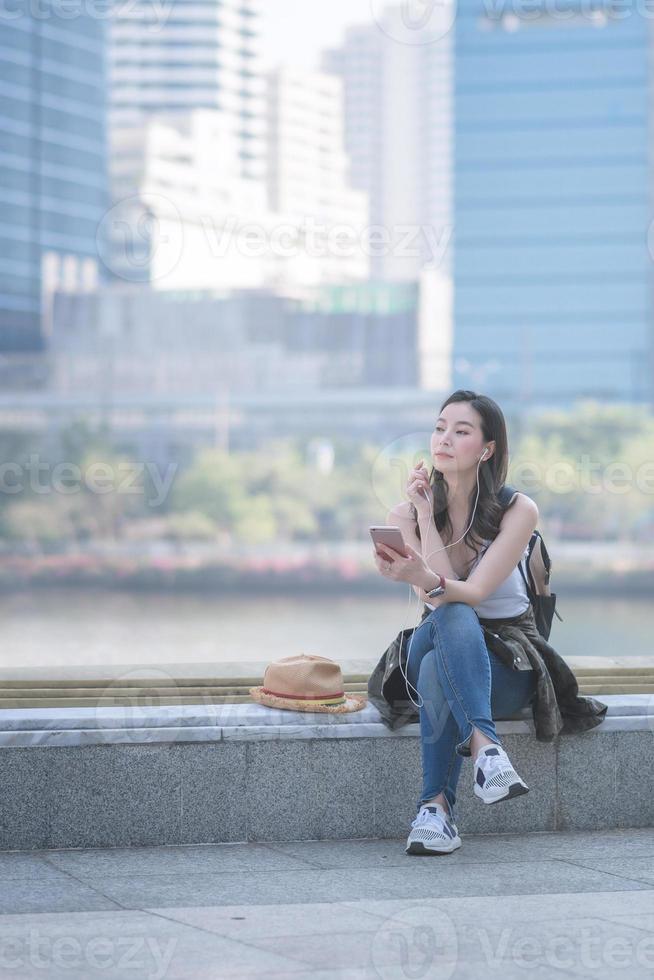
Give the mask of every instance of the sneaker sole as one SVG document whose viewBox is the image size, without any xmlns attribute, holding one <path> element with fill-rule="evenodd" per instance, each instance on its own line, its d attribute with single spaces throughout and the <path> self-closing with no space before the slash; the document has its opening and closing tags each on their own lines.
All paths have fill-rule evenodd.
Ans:
<svg viewBox="0 0 654 980">
<path fill-rule="evenodd" d="M 510 785 L 507 792 L 502 796 L 492 799 L 488 799 L 481 795 L 481 792 L 477 792 L 477 785 L 475 784 L 474 790 L 477 797 L 487 804 L 492 804 L 514 798 L 527 793 L 529 789 L 526 785 L 517 782 Z"/>
<path fill-rule="evenodd" d="M 405 849 L 406 853 L 410 855 L 431 856 L 442 856 L 450 854 L 461 846 L 461 841 L 459 840 L 457 844 L 453 842 L 454 846 L 446 850 L 438 850 L 426 847 L 422 842 L 416 841 L 410 843 Z"/>
</svg>

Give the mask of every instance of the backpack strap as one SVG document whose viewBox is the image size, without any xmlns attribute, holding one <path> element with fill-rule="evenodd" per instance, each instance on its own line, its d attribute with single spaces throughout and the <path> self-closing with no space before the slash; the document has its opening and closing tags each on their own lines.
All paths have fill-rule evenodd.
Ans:
<svg viewBox="0 0 654 980">
<path fill-rule="evenodd" d="M 505 510 L 509 507 L 518 491 L 517 489 L 509 485 L 506 484 L 498 491 L 497 496 L 498 500 L 503 509 Z"/>
<path fill-rule="evenodd" d="M 540 537 L 542 542 L 542 537 L 538 531 L 534 529 L 528 545 L 528 553 L 526 559 L 524 557 L 519 561 L 518 566 L 528 591 L 537 594 L 536 587 L 530 565 L 531 557 L 538 538 Z M 529 578 L 529 583 L 528 583 L 523 570 L 523 562 L 526 567 Z M 549 573 L 548 580 L 549 582 Z"/>
<path fill-rule="evenodd" d="M 528 596 L 533 606 L 538 595 L 530 563 L 533 551 L 538 542 L 545 569 L 545 584 L 549 585 L 550 580 L 551 560 L 541 533 L 535 529 L 532 534 L 528 545 L 527 556 L 520 559 L 517 566 L 523 579 Z M 505 485 L 497 494 L 500 503 L 505 510 L 509 506 L 517 491 L 512 487 Z M 553 611 L 559 620 L 564 621 L 555 607 Z M 526 568 L 529 581 L 525 575 Z"/>
<path fill-rule="evenodd" d="M 542 537 L 538 531 L 534 529 L 528 545 L 528 553 L 526 559 L 523 556 L 518 563 L 518 567 L 525 584 L 529 596 L 536 595 L 536 588 L 530 566 L 530 562 L 533 551 L 539 537 L 544 552 L 543 556 L 547 571 L 546 581 L 549 585 L 549 570 L 551 563 L 543 542 Z M 498 491 L 497 497 L 500 504 L 505 511 L 508 508 L 519 491 L 515 488 L 506 484 Z M 523 566 L 523 561 L 527 571 L 529 582 L 527 580 Z"/>
<path fill-rule="evenodd" d="M 551 560 L 547 551 L 544 540 L 540 534 L 540 532 L 538 532 L 540 539 L 540 547 L 545 569 L 545 584 L 549 585 L 550 580 Z"/>
</svg>

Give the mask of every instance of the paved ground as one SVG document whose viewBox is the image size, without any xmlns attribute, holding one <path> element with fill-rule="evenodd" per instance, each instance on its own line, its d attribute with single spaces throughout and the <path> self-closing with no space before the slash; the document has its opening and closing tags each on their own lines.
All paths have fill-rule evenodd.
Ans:
<svg viewBox="0 0 654 980">
<path fill-rule="evenodd" d="M 230 977 L 333 980 L 342 978 L 463 980 L 576 977 L 637 980 L 654 976 L 654 828 L 603 832 L 486 836 L 463 836 L 463 847 L 451 855 L 427 858 L 406 856 L 403 840 L 324 841 L 282 844 L 235 844 L 129 849 L 4 852 L 0 857 L 0 977 L 89 980 L 94 977 L 163 980 Z"/>
</svg>

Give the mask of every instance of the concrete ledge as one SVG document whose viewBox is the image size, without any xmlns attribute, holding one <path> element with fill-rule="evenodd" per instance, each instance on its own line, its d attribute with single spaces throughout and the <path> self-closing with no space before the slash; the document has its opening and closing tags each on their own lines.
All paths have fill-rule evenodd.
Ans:
<svg viewBox="0 0 654 980">
<path fill-rule="evenodd" d="M 0 849 L 83 847 L 223 842 L 398 837 L 407 832 L 421 788 L 419 729 L 415 724 L 390 733 L 371 703 L 362 711 L 344 715 L 282 712 L 253 703 L 232 705 L 172 706 L 121 708 L 13 709 L 0 712 Z M 654 826 L 654 801 L 649 774 L 654 716 L 654 697 L 645 695 L 602 695 L 609 708 L 605 722 L 585 734 L 560 736 L 550 744 L 536 741 L 529 712 L 497 723 L 497 731 L 531 792 L 499 806 L 487 807 L 472 794 L 472 760 L 464 758 L 458 792 L 461 833 L 493 833 Z"/>
<path fill-rule="evenodd" d="M 190 741 L 205 742 L 355 737 L 394 738 L 419 737 L 419 724 L 410 724 L 391 732 L 382 722 L 377 708 L 369 702 L 361 711 L 344 714 L 332 714 L 274 709 L 251 701 L 247 703 L 225 704 L 90 707 L 30 708 L 7 709 L 0 712 L 0 748 L 9 747 L 137 743 Z M 605 731 L 628 730 L 654 730 L 654 695 L 642 693 L 602 695 L 602 700 L 609 706 L 605 720 L 597 730 Z M 498 732 L 517 733 L 534 736 L 534 728 L 530 709 L 526 708 L 511 718 L 498 722 Z"/>
</svg>

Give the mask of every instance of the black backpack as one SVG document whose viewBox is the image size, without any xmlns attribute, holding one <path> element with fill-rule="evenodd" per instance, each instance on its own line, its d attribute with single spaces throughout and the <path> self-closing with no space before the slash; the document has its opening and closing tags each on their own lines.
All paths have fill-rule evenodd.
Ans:
<svg viewBox="0 0 654 980">
<path fill-rule="evenodd" d="M 532 534 L 528 546 L 528 554 L 518 564 L 534 614 L 537 629 L 545 640 L 549 639 L 553 615 L 556 614 L 559 620 L 564 621 L 556 609 L 556 593 L 551 592 L 549 584 L 552 563 L 541 533 L 536 529 Z M 498 494 L 498 500 L 505 510 L 517 491 L 514 487 L 505 484 Z"/>
</svg>

